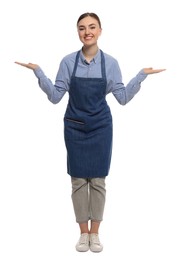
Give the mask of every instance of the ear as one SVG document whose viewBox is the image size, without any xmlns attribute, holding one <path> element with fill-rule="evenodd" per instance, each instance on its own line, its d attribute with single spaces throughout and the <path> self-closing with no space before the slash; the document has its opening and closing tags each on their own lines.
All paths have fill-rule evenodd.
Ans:
<svg viewBox="0 0 177 260">
<path fill-rule="evenodd" d="M 99 35 L 103 34 L 102 33 L 102 28 L 100 28 Z"/>
</svg>

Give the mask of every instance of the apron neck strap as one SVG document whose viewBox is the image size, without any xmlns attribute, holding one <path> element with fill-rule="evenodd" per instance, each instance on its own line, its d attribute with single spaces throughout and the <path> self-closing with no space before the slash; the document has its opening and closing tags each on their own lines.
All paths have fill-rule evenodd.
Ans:
<svg viewBox="0 0 177 260">
<path fill-rule="evenodd" d="M 102 78 L 105 79 L 106 79 L 106 75 L 105 62 L 105 58 L 102 50 L 100 50 L 101 56 L 101 70 Z M 76 57 L 73 71 L 72 76 L 75 76 L 78 62 L 79 61 L 80 51 L 81 50 L 79 50 L 76 55 Z"/>
</svg>

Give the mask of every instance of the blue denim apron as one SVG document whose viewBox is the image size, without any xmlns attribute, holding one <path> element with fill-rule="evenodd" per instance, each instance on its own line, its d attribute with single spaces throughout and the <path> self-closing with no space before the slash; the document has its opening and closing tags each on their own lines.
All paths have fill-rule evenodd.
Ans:
<svg viewBox="0 0 177 260">
<path fill-rule="evenodd" d="M 105 99 L 106 93 L 106 88 L 107 80 L 106 82 L 105 60 L 103 52 L 101 50 L 101 66 L 102 78 L 84 78 L 75 76 L 79 59 L 80 51 L 78 51 L 71 79 L 68 104 L 66 110 L 64 118 L 64 135 L 67 152 L 67 171 L 70 176 L 80 178 L 91 178 L 104 177 L 108 175 L 110 166 L 112 150 L 112 116 L 108 105 Z"/>
</svg>

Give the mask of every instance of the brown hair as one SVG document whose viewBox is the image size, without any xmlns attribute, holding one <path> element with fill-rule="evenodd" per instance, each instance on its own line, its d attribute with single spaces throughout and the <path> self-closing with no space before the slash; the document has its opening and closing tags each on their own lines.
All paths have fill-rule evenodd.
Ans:
<svg viewBox="0 0 177 260">
<path fill-rule="evenodd" d="M 79 21 L 86 17 L 90 16 L 91 17 L 97 20 L 98 23 L 101 29 L 101 22 L 97 14 L 91 12 L 87 12 L 81 15 L 80 16 L 77 21 L 77 26 L 79 22 Z"/>
</svg>

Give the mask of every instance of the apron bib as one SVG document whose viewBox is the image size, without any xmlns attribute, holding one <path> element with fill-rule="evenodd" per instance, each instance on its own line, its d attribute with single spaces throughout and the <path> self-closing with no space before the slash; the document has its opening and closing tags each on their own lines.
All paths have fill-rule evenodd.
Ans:
<svg viewBox="0 0 177 260">
<path fill-rule="evenodd" d="M 102 78 L 84 78 L 75 76 L 79 59 L 80 51 L 78 51 L 75 62 L 74 69 L 72 74 L 69 95 L 69 99 L 64 118 L 64 135 L 67 152 L 67 171 L 70 176 L 80 178 L 91 178 L 104 177 L 108 175 L 110 166 L 112 151 L 112 118 L 110 109 L 105 99 L 106 93 L 106 83 L 105 61 L 103 52 L 101 50 L 101 66 Z"/>
</svg>

